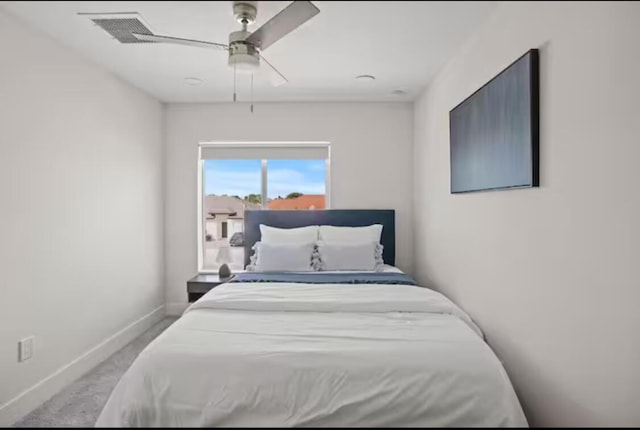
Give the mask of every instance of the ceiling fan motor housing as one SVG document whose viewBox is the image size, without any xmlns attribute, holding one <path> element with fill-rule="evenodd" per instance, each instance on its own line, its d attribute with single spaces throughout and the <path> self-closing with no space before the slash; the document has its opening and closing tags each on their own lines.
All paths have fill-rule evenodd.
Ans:
<svg viewBox="0 0 640 430">
<path fill-rule="evenodd" d="M 247 25 L 251 24 L 255 21 L 257 14 L 257 1 L 242 0 L 238 0 L 233 2 L 233 10 L 234 16 L 237 22 Z"/>
<path fill-rule="evenodd" d="M 259 68 L 260 62 L 258 49 L 253 45 L 244 41 L 251 33 L 243 30 L 239 30 L 231 33 L 229 37 L 229 66 L 234 67 L 239 71 L 245 71 L 250 72 Z"/>
</svg>

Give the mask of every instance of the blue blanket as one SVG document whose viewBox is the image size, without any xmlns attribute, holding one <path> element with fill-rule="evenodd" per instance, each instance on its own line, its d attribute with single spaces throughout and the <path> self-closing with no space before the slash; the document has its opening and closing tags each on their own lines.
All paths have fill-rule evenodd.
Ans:
<svg viewBox="0 0 640 430">
<path fill-rule="evenodd" d="M 383 272 L 337 273 L 329 273 L 315 272 L 311 273 L 291 272 L 247 272 L 234 275 L 232 279 L 227 282 L 233 283 L 256 282 L 277 282 L 298 283 L 321 284 L 392 284 L 417 285 L 414 279 L 403 273 Z"/>
</svg>

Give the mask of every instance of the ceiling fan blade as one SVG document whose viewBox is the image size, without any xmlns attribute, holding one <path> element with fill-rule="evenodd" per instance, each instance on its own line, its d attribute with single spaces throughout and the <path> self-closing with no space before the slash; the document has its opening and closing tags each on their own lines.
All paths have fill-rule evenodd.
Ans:
<svg viewBox="0 0 640 430">
<path fill-rule="evenodd" d="M 271 63 L 266 60 L 262 54 L 260 54 L 262 60 L 268 67 L 271 82 L 273 86 L 279 86 L 288 83 L 288 81 L 286 77 L 274 67 Z"/>
<path fill-rule="evenodd" d="M 320 11 L 311 1 L 294 1 L 273 17 L 257 30 L 247 37 L 245 41 L 254 45 L 263 50 L 265 49 L 289 33 L 320 12 Z"/>
<path fill-rule="evenodd" d="M 136 38 L 143 41 L 163 43 L 170 43 L 190 46 L 197 47 L 218 49 L 222 49 L 224 50 L 228 49 L 228 45 L 211 42 L 181 38 L 177 38 L 168 36 L 152 35 L 141 34 L 137 33 L 132 33 Z"/>
</svg>

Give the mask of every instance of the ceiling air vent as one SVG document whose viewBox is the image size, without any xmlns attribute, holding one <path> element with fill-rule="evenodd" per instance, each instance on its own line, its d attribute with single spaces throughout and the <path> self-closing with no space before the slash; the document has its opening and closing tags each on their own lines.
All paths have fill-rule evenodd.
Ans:
<svg viewBox="0 0 640 430">
<path fill-rule="evenodd" d="M 143 22 L 140 15 L 134 12 L 130 13 L 113 13 L 105 14 L 83 13 L 79 13 L 79 15 L 86 16 L 98 26 L 122 43 L 156 43 L 152 42 L 138 40 L 132 33 L 152 35 L 151 30 Z"/>
</svg>

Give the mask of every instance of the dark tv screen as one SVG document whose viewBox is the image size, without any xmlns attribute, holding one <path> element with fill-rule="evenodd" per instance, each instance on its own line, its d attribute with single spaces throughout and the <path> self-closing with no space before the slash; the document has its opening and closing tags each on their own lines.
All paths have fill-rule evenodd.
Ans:
<svg viewBox="0 0 640 430">
<path fill-rule="evenodd" d="M 455 193 L 512 188 L 533 187 L 538 186 L 538 131 L 539 125 L 538 50 L 532 49 L 521 57 L 473 94 L 450 111 L 450 136 L 451 192 Z"/>
</svg>

